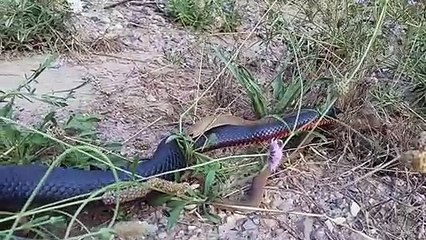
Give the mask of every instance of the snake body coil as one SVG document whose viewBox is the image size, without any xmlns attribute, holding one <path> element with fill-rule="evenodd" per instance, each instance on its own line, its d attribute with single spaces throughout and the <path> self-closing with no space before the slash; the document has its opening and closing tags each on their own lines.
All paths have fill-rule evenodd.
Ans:
<svg viewBox="0 0 426 240">
<path fill-rule="evenodd" d="M 200 152 L 226 147 L 262 142 L 285 137 L 293 130 L 307 130 L 313 127 L 322 114 L 313 109 L 304 109 L 294 115 L 280 119 L 249 125 L 224 125 L 210 129 L 197 139 L 193 145 Z M 32 202 L 36 204 L 45 204 L 91 192 L 116 182 L 112 170 L 84 170 L 55 167 L 44 182 Z M 23 206 L 46 172 L 48 166 L 36 165 L 25 165 L 19 166 L 9 165 L 0 167 L 0 209 L 4 206 Z M 142 161 L 136 166 L 136 174 L 143 177 L 147 177 L 186 167 L 187 163 L 185 155 L 176 139 L 168 140 L 167 136 L 159 144 L 155 152 L 150 160 Z M 132 175 L 117 170 L 118 178 L 122 181 L 131 180 Z M 337 109 L 332 108 L 324 116 L 335 117 Z M 325 117 L 317 126 L 321 126 L 330 122 Z M 171 179 L 174 174 L 161 176 L 165 179 Z"/>
</svg>

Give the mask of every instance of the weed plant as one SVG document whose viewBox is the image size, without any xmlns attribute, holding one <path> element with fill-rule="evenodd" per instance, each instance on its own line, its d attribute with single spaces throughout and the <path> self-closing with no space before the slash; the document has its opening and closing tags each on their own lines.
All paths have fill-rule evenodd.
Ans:
<svg viewBox="0 0 426 240">
<path fill-rule="evenodd" d="M 0 54 L 5 51 L 16 50 L 20 51 L 25 50 L 33 51 L 40 50 L 56 50 L 66 45 L 71 36 L 71 31 L 72 27 L 69 23 L 72 14 L 66 1 L 46 0 L 2 0 L 0 3 Z"/>
</svg>

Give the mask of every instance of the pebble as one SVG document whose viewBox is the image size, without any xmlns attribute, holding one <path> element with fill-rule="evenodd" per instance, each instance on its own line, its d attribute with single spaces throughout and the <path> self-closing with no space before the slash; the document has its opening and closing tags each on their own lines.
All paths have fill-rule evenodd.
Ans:
<svg viewBox="0 0 426 240">
<path fill-rule="evenodd" d="M 190 225 L 189 227 L 188 225 L 188 231 L 193 231 L 198 227 L 194 226 Z"/>
<path fill-rule="evenodd" d="M 147 101 L 154 102 L 157 100 L 153 95 L 152 96 L 151 94 L 147 95 L 147 99 L 146 97 Z"/>
<path fill-rule="evenodd" d="M 81 0 L 67 0 L 68 4 L 69 2 L 70 7 L 74 13 L 81 13 L 83 10 L 83 5 L 84 5 Z"/>
<path fill-rule="evenodd" d="M 260 223 L 260 221 L 259 217 L 255 216 L 257 217 L 252 218 L 253 223 L 257 225 L 261 224 Z"/>
<path fill-rule="evenodd" d="M 123 14 L 119 11 L 114 9 L 111 13 L 112 17 L 116 18 L 120 20 L 124 19 L 124 18 Z"/>
<path fill-rule="evenodd" d="M 166 232 L 162 232 L 158 234 L 158 238 L 161 239 L 166 239 L 167 237 L 167 233 Z"/>
<path fill-rule="evenodd" d="M 272 229 L 276 227 L 277 225 L 277 221 L 273 219 L 262 219 L 262 221 L 263 225 L 270 229 Z"/>
<path fill-rule="evenodd" d="M 248 221 L 247 219 L 243 225 L 243 228 L 246 230 L 253 230 L 257 228 L 256 224 L 251 220 L 249 218 Z"/>
<path fill-rule="evenodd" d="M 272 204 L 272 206 L 277 208 L 283 211 L 288 211 L 292 210 L 293 206 L 293 199 L 275 199 Z"/>
<path fill-rule="evenodd" d="M 152 20 L 153 20 L 162 24 L 166 24 L 164 23 L 166 22 L 164 18 L 158 15 L 153 15 Z"/>
<path fill-rule="evenodd" d="M 327 239 L 327 236 L 325 232 L 324 228 L 318 228 L 313 234 L 313 238 L 308 236 L 305 236 L 305 239 L 314 239 L 318 240 Z"/>
<path fill-rule="evenodd" d="M 281 228 L 278 228 L 274 230 L 273 233 L 278 236 L 282 236 L 280 235 L 284 234 L 285 230 Z"/>
<path fill-rule="evenodd" d="M 356 217 L 361 209 L 359 205 L 354 201 L 352 201 L 352 203 L 350 207 L 350 211 L 352 215 L 352 216 Z"/>
<path fill-rule="evenodd" d="M 333 231 L 334 227 L 333 223 L 329 220 L 327 220 L 326 219 L 325 224 L 330 231 Z"/>
<path fill-rule="evenodd" d="M 338 192 L 336 193 L 335 194 L 335 198 L 340 199 L 344 198 L 344 195 Z"/>
</svg>

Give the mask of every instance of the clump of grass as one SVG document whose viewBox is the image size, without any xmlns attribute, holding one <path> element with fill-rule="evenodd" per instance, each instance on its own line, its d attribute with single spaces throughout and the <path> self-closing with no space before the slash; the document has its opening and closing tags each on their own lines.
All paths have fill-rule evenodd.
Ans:
<svg viewBox="0 0 426 240">
<path fill-rule="evenodd" d="M 332 78 L 336 85 L 347 89 L 345 99 L 348 107 L 359 103 L 353 100 L 358 93 L 356 87 L 370 77 L 372 73 L 386 68 L 391 70 L 395 84 L 388 84 L 385 88 L 382 83 L 373 87 L 372 91 L 394 90 L 392 96 L 388 94 L 374 94 L 378 96 L 392 97 L 393 104 L 397 98 L 401 104 L 407 95 L 400 86 L 408 84 L 409 92 L 414 95 L 411 102 L 412 106 L 424 104 L 425 89 L 424 84 L 425 54 L 424 47 L 425 43 L 424 14 L 419 14 L 424 7 L 422 3 L 412 4 L 407 1 L 365 1 L 361 4 L 354 1 L 289 1 L 286 7 L 298 12 L 297 17 L 290 18 L 284 7 L 278 7 L 269 13 L 269 38 L 281 38 L 292 52 L 290 61 L 297 65 L 303 75 L 315 78 L 320 77 Z M 381 11 L 386 8 L 385 14 L 381 17 Z M 386 102 L 386 99 L 379 99 L 379 102 Z M 341 86 L 344 81 L 349 86 Z M 377 25 L 382 19 L 384 24 Z M 375 35 L 375 28 L 379 30 Z"/>
<path fill-rule="evenodd" d="M 214 29 L 226 32 L 235 31 L 235 29 L 239 24 L 240 17 L 239 14 L 235 8 L 235 0 L 221 0 L 217 1 L 195 0 L 171 0 L 167 2 L 167 12 L 175 19 L 183 25 L 187 27 L 191 27 L 197 30 L 209 30 Z"/>
<path fill-rule="evenodd" d="M 398 2 L 392 2 L 393 7 L 389 14 L 389 18 L 391 19 L 390 28 L 394 33 L 400 36 L 394 39 L 400 44 L 395 48 L 393 56 L 385 61 L 385 65 L 394 73 L 393 80 L 399 82 L 408 82 L 408 91 L 404 92 L 406 96 L 402 96 L 402 99 L 407 99 L 411 104 L 416 109 L 425 116 L 426 112 L 426 28 L 425 30 L 426 16 L 423 14 L 417 14 L 424 8 L 424 4 L 420 3 L 415 5 L 405 4 L 398 4 Z"/>
<path fill-rule="evenodd" d="M 71 17 L 71 12 L 66 1 L 41 0 L 5 0 L 0 2 L 0 52 L 10 50 L 32 50 L 57 49 L 58 47 L 66 45 L 66 40 L 71 36 L 70 27 L 68 23 Z"/>
<path fill-rule="evenodd" d="M 311 105 L 309 102 L 301 101 L 302 97 L 306 95 L 314 84 L 322 84 L 327 83 L 328 79 L 315 79 L 318 81 L 307 81 L 302 79 L 300 74 L 289 66 L 283 65 L 277 73 L 265 87 L 261 85 L 254 74 L 253 74 L 246 68 L 232 60 L 227 66 L 228 69 L 232 74 L 235 79 L 243 88 L 251 103 L 253 111 L 257 118 L 262 118 L 271 115 L 279 115 L 290 110 L 296 110 L 299 108 Z M 215 49 L 215 54 L 224 65 L 230 60 L 225 54 L 217 49 Z M 328 100 L 332 94 L 328 94 L 323 100 Z M 328 101 L 319 101 L 315 104 L 323 104 Z M 291 75 L 288 79 L 286 73 L 287 72 L 291 71 Z"/>
</svg>

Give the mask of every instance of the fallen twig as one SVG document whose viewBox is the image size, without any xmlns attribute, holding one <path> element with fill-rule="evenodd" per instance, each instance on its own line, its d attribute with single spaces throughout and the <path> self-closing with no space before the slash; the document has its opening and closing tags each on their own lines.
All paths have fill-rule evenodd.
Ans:
<svg viewBox="0 0 426 240">
<path fill-rule="evenodd" d="M 135 1 L 133 0 L 123 0 L 121 1 L 120 1 L 116 3 L 111 4 L 104 7 L 104 9 L 108 9 L 113 8 L 120 5 L 127 3 L 131 1 Z"/>
</svg>

